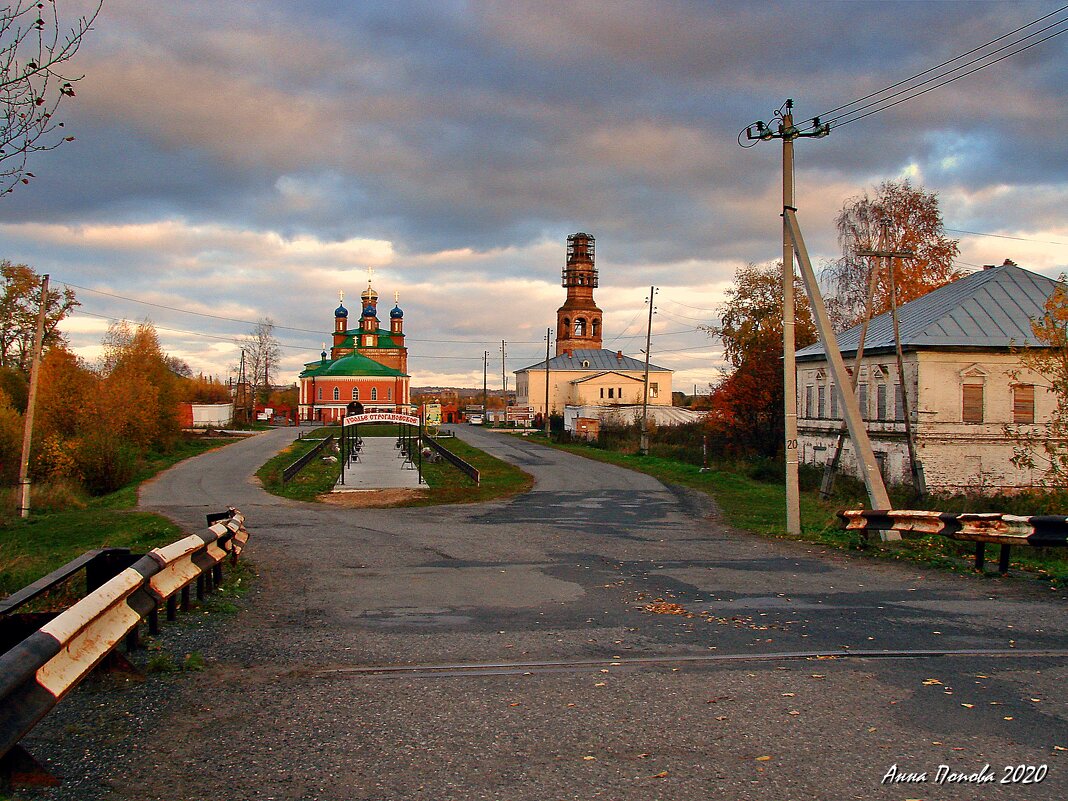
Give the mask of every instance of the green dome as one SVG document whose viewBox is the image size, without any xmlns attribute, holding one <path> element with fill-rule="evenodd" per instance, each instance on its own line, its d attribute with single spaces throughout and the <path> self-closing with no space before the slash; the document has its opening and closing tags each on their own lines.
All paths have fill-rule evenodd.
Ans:
<svg viewBox="0 0 1068 801">
<path fill-rule="evenodd" d="M 354 353 L 336 360 L 328 365 L 319 375 L 328 376 L 365 376 L 400 377 L 404 375 L 402 372 L 384 365 L 358 353 Z"/>
</svg>

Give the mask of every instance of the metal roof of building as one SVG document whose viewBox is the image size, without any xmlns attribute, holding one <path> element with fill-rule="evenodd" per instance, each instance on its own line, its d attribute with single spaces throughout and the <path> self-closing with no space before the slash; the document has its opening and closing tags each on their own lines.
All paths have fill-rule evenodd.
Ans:
<svg viewBox="0 0 1068 801">
<path fill-rule="evenodd" d="M 573 349 L 570 354 L 562 354 L 549 359 L 549 370 L 568 370 L 577 371 L 588 370 L 600 372 L 607 371 L 644 371 L 645 365 L 643 361 L 605 349 Z M 545 360 L 538 363 L 514 372 L 545 370 Z M 650 364 L 649 371 L 666 372 L 674 372 L 670 370 Z"/>
<path fill-rule="evenodd" d="M 1033 344 L 1031 320 L 1044 314 L 1044 307 L 1057 282 L 1009 263 L 973 273 L 899 307 L 898 314 L 902 348 L 909 350 L 940 348 L 1005 348 Z M 895 348 L 891 313 L 885 312 L 871 320 L 864 344 L 865 354 Z M 843 353 L 855 353 L 859 344 L 860 324 L 837 335 L 839 347 Z M 817 343 L 797 351 L 796 358 L 811 360 L 825 357 L 822 343 Z"/>
</svg>

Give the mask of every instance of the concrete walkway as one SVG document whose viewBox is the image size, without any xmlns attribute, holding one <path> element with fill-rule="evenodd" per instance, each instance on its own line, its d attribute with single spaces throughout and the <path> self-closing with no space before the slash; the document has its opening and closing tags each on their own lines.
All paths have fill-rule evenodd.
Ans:
<svg viewBox="0 0 1068 801">
<path fill-rule="evenodd" d="M 405 461 L 400 456 L 400 451 L 395 447 L 396 439 L 392 437 L 364 437 L 358 462 L 350 462 L 346 467 L 344 473 L 344 484 L 337 483 L 332 492 L 347 492 L 394 488 L 420 488 L 419 471 L 410 465 L 405 467 Z"/>
</svg>

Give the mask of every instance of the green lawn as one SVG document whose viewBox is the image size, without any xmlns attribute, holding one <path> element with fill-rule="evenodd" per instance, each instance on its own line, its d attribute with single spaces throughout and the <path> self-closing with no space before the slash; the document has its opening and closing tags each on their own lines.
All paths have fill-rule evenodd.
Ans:
<svg viewBox="0 0 1068 801">
<path fill-rule="evenodd" d="M 474 481 L 444 460 L 438 463 L 423 462 L 423 475 L 430 488 L 424 497 L 410 500 L 401 505 L 410 506 L 420 506 L 455 503 L 469 503 L 486 501 L 525 492 L 533 486 L 533 477 L 516 467 L 500 460 L 456 438 L 446 438 L 438 441 L 442 446 L 480 471 L 480 484 L 476 487 Z"/>
<path fill-rule="evenodd" d="M 14 489 L 4 489 L 0 495 L 0 506 L 4 511 L 0 524 L 0 595 L 7 595 L 60 567 L 88 550 L 104 547 L 128 548 L 140 552 L 175 541 L 182 534 L 176 526 L 161 516 L 135 510 L 138 484 L 180 461 L 234 441 L 230 439 L 196 438 L 181 442 L 171 453 L 154 455 L 145 461 L 133 482 L 114 493 L 102 497 L 87 499 L 69 491 L 41 486 L 31 502 L 32 516 L 24 520 L 15 513 Z"/>
</svg>

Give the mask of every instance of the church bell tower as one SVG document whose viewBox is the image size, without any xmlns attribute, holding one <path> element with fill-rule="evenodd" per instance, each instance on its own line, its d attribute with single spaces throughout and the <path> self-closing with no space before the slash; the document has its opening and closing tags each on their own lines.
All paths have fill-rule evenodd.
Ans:
<svg viewBox="0 0 1068 801">
<path fill-rule="evenodd" d="M 595 240 L 593 236 L 580 232 L 568 236 L 566 263 L 562 273 L 562 284 L 567 290 L 566 302 L 557 310 L 556 355 L 560 355 L 572 349 L 602 349 L 601 312 L 593 299 L 593 290 L 598 284 L 598 276 L 595 264 Z"/>
</svg>

